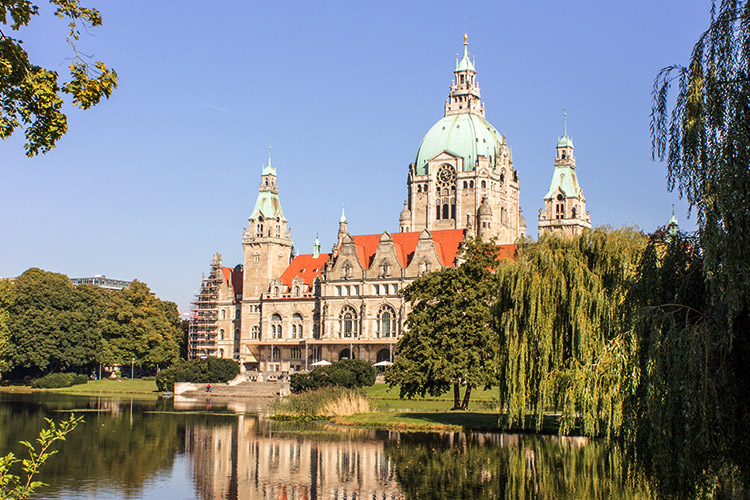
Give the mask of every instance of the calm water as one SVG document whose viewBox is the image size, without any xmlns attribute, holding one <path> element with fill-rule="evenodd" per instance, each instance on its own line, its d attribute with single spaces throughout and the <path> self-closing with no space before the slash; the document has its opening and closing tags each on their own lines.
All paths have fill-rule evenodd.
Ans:
<svg viewBox="0 0 750 500">
<path fill-rule="evenodd" d="M 51 485 L 40 491 L 38 498 L 73 499 L 266 499 L 270 500 L 395 499 L 504 499 L 527 498 L 572 499 L 633 499 L 650 498 L 639 483 L 629 485 L 622 476 L 621 451 L 602 442 L 594 442 L 581 438 L 564 438 L 476 433 L 410 433 L 343 428 L 320 424 L 288 424 L 272 422 L 247 410 L 253 407 L 217 403 L 177 404 L 170 400 L 86 397 L 51 394 L 18 395 L 0 393 L 0 451 L 21 451 L 16 442 L 36 437 L 45 417 L 62 420 L 72 410 L 85 415 L 86 422 L 72 433 L 44 470 L 42 479 Z"/>
</svg>

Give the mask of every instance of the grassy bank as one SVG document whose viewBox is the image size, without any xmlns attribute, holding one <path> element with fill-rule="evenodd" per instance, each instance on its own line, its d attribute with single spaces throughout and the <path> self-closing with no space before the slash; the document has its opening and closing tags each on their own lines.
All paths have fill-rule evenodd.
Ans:
<svg viewBox="0 0 750 500">
<path fill-rule="evenodd" d="M 145 394 L 158 395 L 156 385 L 154 380 L 133 379 L 118 379 L 116 380 L 106 379 L 100 380 L 92 380 L 84 384 L 75 385 L 70 387 L 55 389 L 47 389 L 50 391 L 75 394 L 91 394 L 95 395 L 108 394 Z"/>
<path fill-rule="evenodd" d="M 426 412 L 411 411 L 407 412 L 384 412 L 380 411 L 333 418 L 331 422 L 342 425 L 348 425 L 405 430 L 471 430 L 498 431 L 498 414 L 490 411 L 448 411 Z"/>
</svg>

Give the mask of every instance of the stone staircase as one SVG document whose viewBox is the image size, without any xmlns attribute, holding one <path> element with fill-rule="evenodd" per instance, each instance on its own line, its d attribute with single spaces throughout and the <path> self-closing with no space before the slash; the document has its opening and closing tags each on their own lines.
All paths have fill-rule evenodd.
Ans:
<svg viewBox="0 0 750 500">
<path fill-rule="evenodd" d="M 274 397 L 283 396 L 289 394 L 289 382 L 258 382 L 244 381 L 244 382 L 224 384 L 211 384 L 211 397 L 251 398 L 266 397 Z M 186 397 L 194 397 L 207 395 L 205 384 L 201 385 L 197 384 L 190 384 L 190 387 L 179 388 L 176 383 L 175 393 Z"/>
</svg>

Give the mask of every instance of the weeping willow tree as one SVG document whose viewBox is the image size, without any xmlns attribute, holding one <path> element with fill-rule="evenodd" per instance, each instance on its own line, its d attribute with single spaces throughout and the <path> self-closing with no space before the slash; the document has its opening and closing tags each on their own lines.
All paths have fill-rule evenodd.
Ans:
<svg viewBox="0 0 750 500">
<path fill-rule="evenodd" d="M 500 401 L 508 416 L 507 427 L 527 427 L 527 414 L 534 415 L 532 427 L 541 431 L 544 415 L 550 413 L 559 414 L 560 433 L 569 433 L 580 423 L 581 431 L 588 435 L 619 435 L 623 420 L 623 401 L 633 380 L 637 342 L 629 325 L 631 312 L 625 298 L 637 275 L 638 265 L 648 239 L 634 229 L 615 230 L 599 228 L 572 239 L 549 236 L 519 247 L 517 260 L 502 262 L 496 271 L 499 287 L 499 296 L 495 309 L 500 335 Z"/>
<path fill-rule="evenodd" d="M 649 350 L 655 368 L 648 387 L 642 388 L 642 403 L 650 407 L 649 419 L 637 429 L 636 437 L 644 462 L 655 471 L 665 467 L 664 483 L 671 484 L 669 474 L 688 481 L 691 474 L 698 479 L 691 482 L 696 488 L 721 497 L 723 479 L 737 477 L 745 486 L 750 485 L 750 310 L 750 266 L 747 255 L 750 244 L 750 2 L 743 0 L 711 1 L 710 25 L 694 46 L 687 65 L 668 66 L 659 73 L 654 84 L 651 128 L 654 157 L 667 161 L 668 189 L 678 189 L 698 216 L 698 237 L 694 250 L 700 254 L 701 276 L 705 283 L 704 300 L 698 307 L 692 306 L 688 297 L 678 294 L 672 300 L 682 307 L 652 325 L 653 341 Z M 651 438 L 665 446 L 680 446 L 690 450 L 690 460 L 678 462 L 679 467 L 643 444 Z M 682 394 L 678 407 L 671 398 L 666 399 L 668 411 L 658 413 L 653 403 L 660 394 Z M 688 305 L 700 312 L 698 316 L 684 318 Z M 729 480 L 732 485 L 726 496 L 736 495 L 737 483 Z M 669 367 L 679 362 L 683 372 Z M 675 339 L 681 339 L 683 345 L 674 345 Z"/>
</svg>

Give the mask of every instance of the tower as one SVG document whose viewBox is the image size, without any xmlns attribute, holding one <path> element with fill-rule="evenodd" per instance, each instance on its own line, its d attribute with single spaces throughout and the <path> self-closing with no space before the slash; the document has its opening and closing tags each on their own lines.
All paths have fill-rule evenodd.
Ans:
<svg viewBox="0 0 750 500">
<path fill-rule="evenodd" d="M 287 221 L 283 214 L 278 193 L 276 170 L 272 167 L 269 153 L 268 164 L 262 171 L 258 195 L 243 236 L 244 269 L 243 292 L 246 297 L 259 297 L 261 293 L 266 292 L 270 281 L 281 276 L 290 263 L 293 250 L 293 245 L 287 225 Z"/>
<path fill-rule="evenodd" d="M 444 107 L 444 116 L 428 131 L 419 147 L 415 162 L 410 165 L 407 182 L 408 192 L 407 204 L 398 219 L 401 232 L 428 230 L 465 229 L 469 235 L 478 232 L 479 209 L 485 199 L 486 206 L 482 214 L 485 219 L 484 238 L 496 237 L 498 244 L 511 244 L 526 233 L 526 225 L 519 206 L 519 187 L 518 172 L 514 169 L 511 152 L 505 138 L 485 118 L 485 108 L 476 79 L 475 61 L 469 56 L 467 36 L 464 35 L 463 56 L 456 60 L 454 75 Z"/>
<path fill-rule="evenodd" d="M 544 208 L 539 210 L 538 228 L 539 236 L 550 233 L 571 237 L 581 233 L 585 229 L 592 228 L 590 214 L 586 210 L 586 200 L 577 178 L 573 142 L 567 134 L 567 113 L 564 113 L 564 133 L 557 143 L 553 174 L 550 186 L 544 197 Z"/>
</svg>

